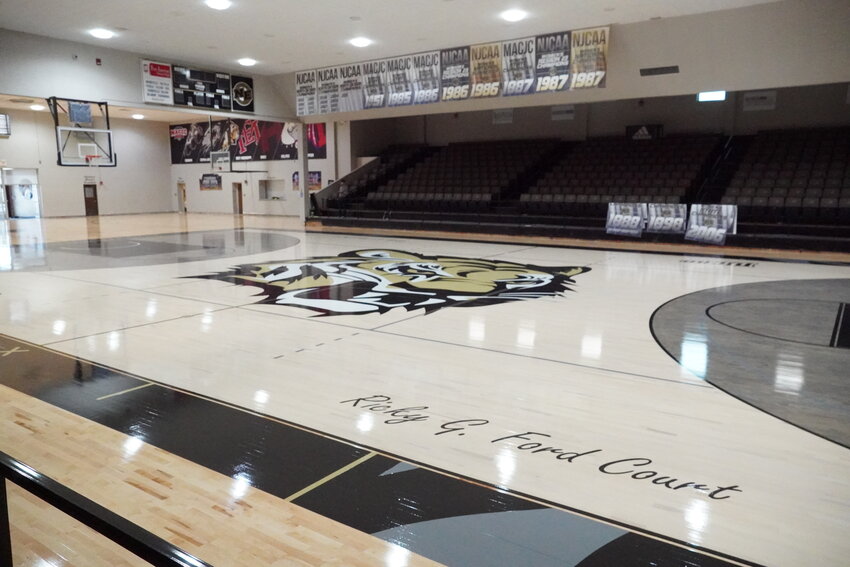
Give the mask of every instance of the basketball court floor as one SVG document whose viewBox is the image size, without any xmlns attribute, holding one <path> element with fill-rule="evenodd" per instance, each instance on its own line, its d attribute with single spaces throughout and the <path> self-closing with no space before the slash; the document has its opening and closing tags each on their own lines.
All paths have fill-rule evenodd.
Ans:
<svg viewBox="0 0 850 567">
<path fill-rule="evenodd" d="M 304 232 L 294 219 L 165 214 L 99 218 L 7 221 L 0 229 L 0 450 L 213 565 L 559 566 L 690 565 L 846 566 L 850 551 L 850 263 L 848 256 L 748 253 L 749 257 L 659 250 L 636 251 L 523 242 L 490 242 Z M 97 539 L 13 486 L 8 489 L 15 565 L 138 565 L 137 560 Z"/>
</svg>

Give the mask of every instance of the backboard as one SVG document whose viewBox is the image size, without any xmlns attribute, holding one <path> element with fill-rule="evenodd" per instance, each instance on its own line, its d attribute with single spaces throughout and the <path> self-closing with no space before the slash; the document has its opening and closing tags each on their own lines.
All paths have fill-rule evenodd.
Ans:
<svg viewBox="0 0 850 567">
<path fill-rule="evenodd" d="M 57 148 L 57 163 L 61 166 L 89 166 L 94 165 L 113 168 L 116 164 L 115 146 L 109 120 L 108 103 L 51 97 L 47 101 L 55 125 Z"/>
</svg>

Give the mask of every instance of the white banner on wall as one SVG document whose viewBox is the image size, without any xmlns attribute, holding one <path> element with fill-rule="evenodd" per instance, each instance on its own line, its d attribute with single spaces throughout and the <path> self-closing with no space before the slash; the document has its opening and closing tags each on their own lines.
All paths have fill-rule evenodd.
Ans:
<svg viewBox="0 0 850 567">
<path fill-rule="evenodd" d="M 146 102 L 174 105 L 172 77 L 172 68 L 170 64 L 157 62 L 146 60 L 141 60 L 141 66 L 143 89 L 143 101 Z"/>
<path fill-rule="evenodd" d="M 752 91 L 743 93 L 743 111 L 747 112 L 752 111 L 767 111 L 776 109 L 777 99 L 777 90 L 763 90 L 761 91 Z"/>
</svg>

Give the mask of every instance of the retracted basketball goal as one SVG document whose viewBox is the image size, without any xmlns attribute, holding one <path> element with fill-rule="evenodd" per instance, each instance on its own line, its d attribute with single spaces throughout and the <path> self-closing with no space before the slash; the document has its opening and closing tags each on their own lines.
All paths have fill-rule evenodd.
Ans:
<svg viewBox="0 0 850 567">
<path fill-rule="evenodd" d="M 61 166 L 76 167 L 115 167 L 117 163 L 113 140 L 113 133 L 111 129 L 107 102 L 99 102 L 51 97 L 46 99 L 54 122 L 57 146 L 57 164 Z"/>
</svg>

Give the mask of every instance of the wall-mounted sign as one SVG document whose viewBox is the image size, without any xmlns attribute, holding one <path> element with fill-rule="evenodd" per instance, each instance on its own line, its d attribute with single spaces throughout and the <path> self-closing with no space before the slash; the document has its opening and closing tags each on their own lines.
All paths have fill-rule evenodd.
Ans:
<svg viewBox="0 0 850 567">
<path fill-rule="evenodd" d="M 143 101 L 147 102 L 172 105 L 174 103 L 172 81 L 172 68 L 170 64 L 144 60 L 141 61 L 143 92 Z"/>
<path fill-rule="evenodd" d="M 209 174 L 203 174 L 200 180 L 200 190 L 222 190 L 222 177 L 217 174 L 207 173 Z"/>
<path fill-rule="evenodd" d="M 752 91 L 743 93 L 742 101 L 743 111 L 747 112 L 752 111 L 767 111 L 776 109 L 777 99 L 777 90 L 763 90 L 761 91 Z"/>
</svg>

